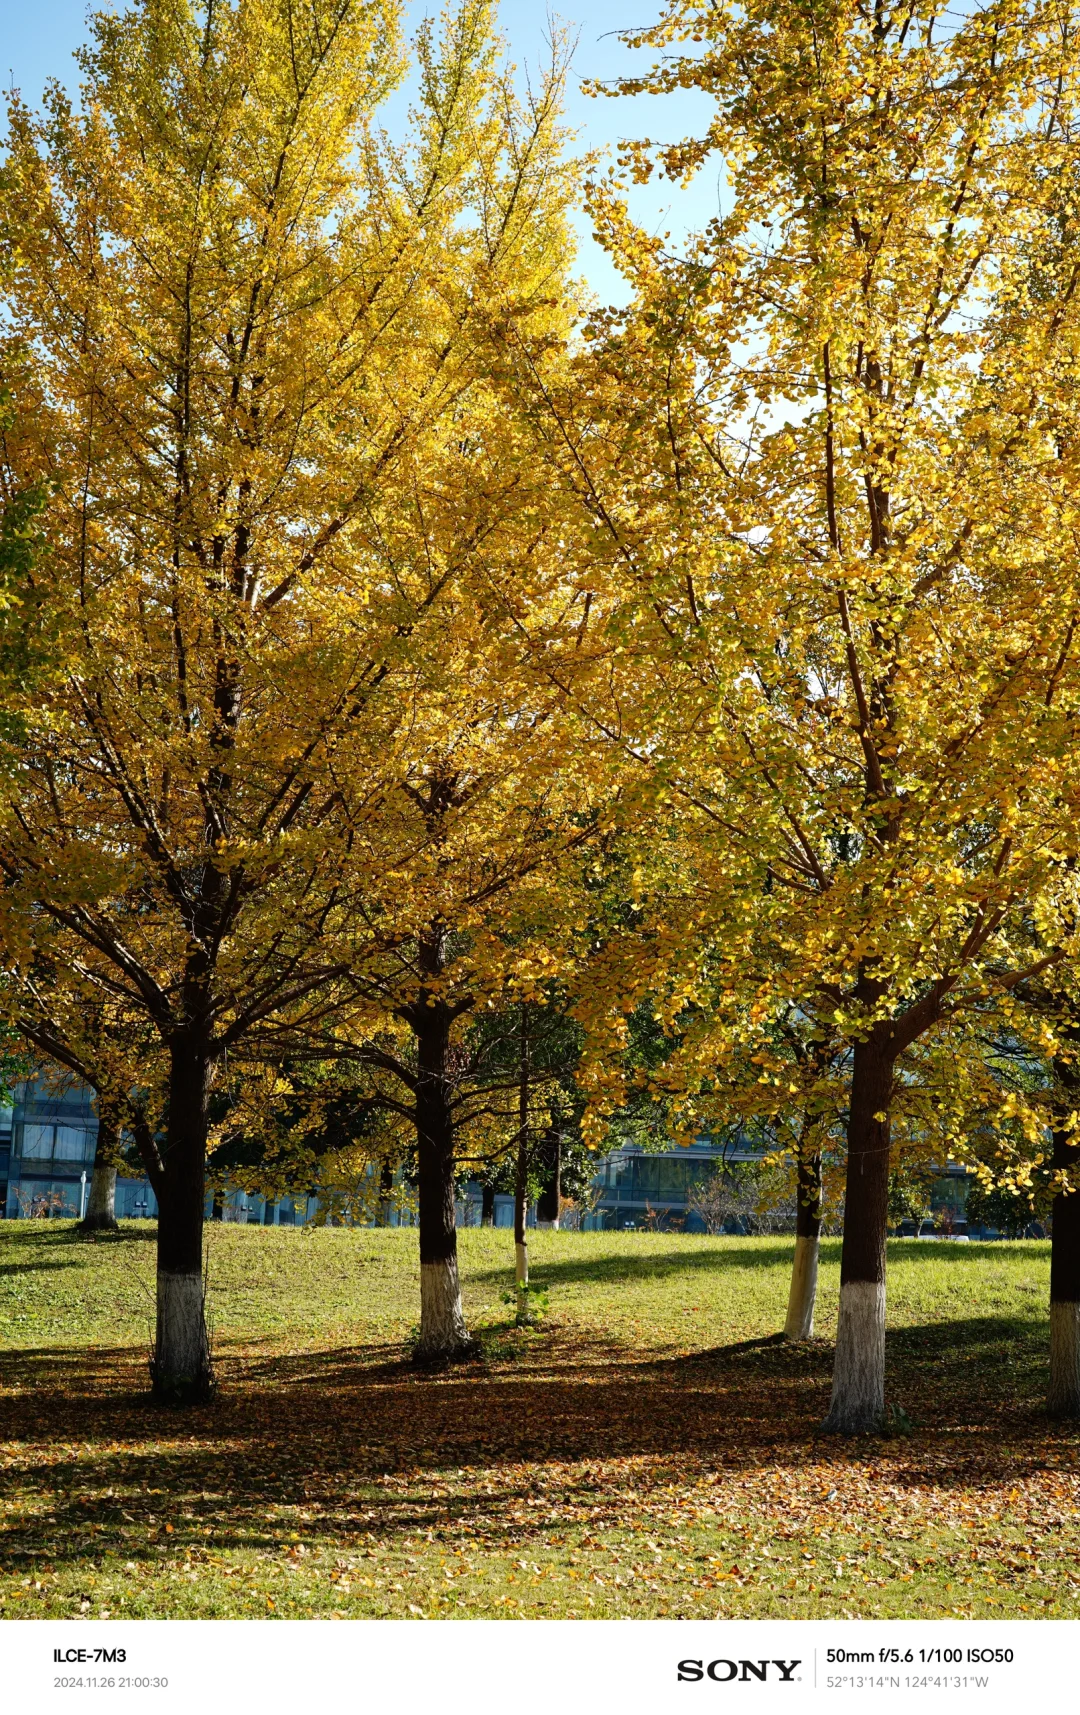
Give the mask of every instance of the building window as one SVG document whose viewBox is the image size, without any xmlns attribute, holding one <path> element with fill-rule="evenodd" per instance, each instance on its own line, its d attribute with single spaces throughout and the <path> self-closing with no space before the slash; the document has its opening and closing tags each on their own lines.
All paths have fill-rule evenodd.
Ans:
<svg viewBox="0 0 1080 1715">
<path fill-rule="evenodd" d="M 79 1165 L 93 1161 L 95 1150 L 95 1134 L 83 1127 L 34 1123 L 24 1123 L 21 1129 L 20 1154 L 24 1161 L 53 1161 L 60 1163 Z"/>
<path fill-rule="evenodd" d="M 60 1125 L 55 1127 L 54 1160 L 82 1163 L 93 1158 L 93 1141 L 86 1129 Z"/>
<path fill-rule="evenodd" d="M 54 1127 L 35 1124 L 25 1124 L 22 1131 L 21 1152 L 23 1159 L 46 1160 L 52 1157 Z"/>
</svg>

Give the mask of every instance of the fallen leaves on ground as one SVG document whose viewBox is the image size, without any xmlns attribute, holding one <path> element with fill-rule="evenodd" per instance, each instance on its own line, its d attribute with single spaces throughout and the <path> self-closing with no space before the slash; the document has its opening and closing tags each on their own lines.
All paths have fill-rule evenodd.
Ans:
<svg viewBox="0 0 1080 1715">
<path fill-rule="evenodd" d="M 1020 1305 L 1046 1247 L 1015 1246 L 994 1255 L 995 1314 L 970 1299 L 971 1263 L 938 1256 L 908 1290 L 919 1316 L 890 1335 L 890 1392 L 917 1420 L 909 1434 L 852 1443 L 821 1435 L 832 1354 L 827 1342 L 789 1347 L 752 1327 L 743 1338 L 687 1348 L 678 1300 L 703 1305 L 701 1253 L 677 1238 L 618 1249 L 569 1235 L 550 1248 L 553 1275 L 568 1246 L 581 1288 L 537 1331 L 488 1325 L 483 1359 L 432 1376 L 410 1368 L 402 1339 L 300 1346 L 279 1336 L 219 1341 L 220 1393 L 213 1405 L 180 1415 L 148 1404 L 141 1353 L 88 1346 L 9 1349 L 0 1361 L 0 1613 L 8 1616 L 559 1617 L 1080 1616 L 1080 1433 L 1039 1413 L 1046 1322 Z M 748 1256 L 713 1249 L 708 1314 L 731 1319 Z M 649 1333 L 599 1314 L 628 1296 L 611 1271 L 649 1261 L 632 1292 Z M 378 1235 L 377 1252 L 412 1283 L 412 1235 Z M 262 1234 L 229 1242 L 254 1249 Z"/>
</svg>

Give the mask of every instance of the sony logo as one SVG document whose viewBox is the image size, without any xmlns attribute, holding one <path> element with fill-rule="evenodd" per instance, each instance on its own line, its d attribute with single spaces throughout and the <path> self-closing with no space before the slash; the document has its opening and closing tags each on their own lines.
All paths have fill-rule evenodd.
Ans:
<svg viewBox="0 0 1080 1715">
<path fill-rule="evenodd" d="M 766 1682 L 770 1677 L 784 1683 L 793 1682 L 795 1669 L 802 1663 L 798 1660 L 742 1660 L 718 1659 L 706 1663 L 700 1659 L 687 1659 L 678 1663 L 678 1681 L 698 1682 L 707 1677 L 717 1682 L 744 1682 L 755 1681 Z M 778 1672 L 770 1675 L 770 1669 L 774 1669 Z"/>
</svg>

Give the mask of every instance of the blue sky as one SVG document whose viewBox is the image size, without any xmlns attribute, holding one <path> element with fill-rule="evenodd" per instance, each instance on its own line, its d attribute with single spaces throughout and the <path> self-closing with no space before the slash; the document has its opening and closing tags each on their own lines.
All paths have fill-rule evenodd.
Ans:
<svg viewBox="0 0 1080 1715">
<path fill-rule="evenodd" d="M 578 38 L 568 93 L 568 120 L 578 131 L 582 148 L 612 148 L 620 137 L 646 135 L 661 141 L 703 128 L 708 104 L 686 93 L 670 98 L 643 97 L 617 100 L 587 100 L 579 90 L 583 78 L 610 78 L 634 66 L 635 58 L 614 38 L 613 31 L 650 24 L 660 11 L 660 0 L 560 0 L 562 17 Z M 86 36 L 86 0 L 0 0 L 0 80 L 5 88 L 14 85 L 32 105 L 49 77 L 56 77 L 74 90 L 79 78 L 72 54 Z M 717 210 L 718 172 L 709 169 L 688 190 L 665 184 L 635 193 L 635 213 L 652 230 L 671 231 L 674 243 L 680 233 L 701 225 Z M 500 13 L 502 27 L 519 67 L 542 61 L 547 24 L 545 6 L 526 0 L 503 0 Z M 616 274 L 581 223 L 581 269 L 604 301 L 621 301 L 626 295 Z M 407 10 L 416 20 L 439 6 L 413 0 Z"/>
</svg>

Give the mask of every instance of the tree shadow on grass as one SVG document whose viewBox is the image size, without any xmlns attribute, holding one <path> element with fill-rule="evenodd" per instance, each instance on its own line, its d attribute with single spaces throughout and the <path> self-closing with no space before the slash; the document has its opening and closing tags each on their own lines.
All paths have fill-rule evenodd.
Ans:
<svg viewBox="0 0 1080 1715">
<path fill-rule="evenodd" d="M 117 1231 L 82 1232 L 75 1221 L 54 1221 L 50 1219 L 4 1221 L 3 1241 L 5 1249 L 21 1248 L 38 1252 L 43 1248 L 76 1252 L 95 1245 L 139 1244 L 156 1243 L 156 1222 L 150 1224 L 148 1231 L 141 1230 L 141 1226 L 121 1224 Z M 45 1262 L 33 1266 L 46 1267 Z"/>
<path fill-rule="evenodd" d="M 517 1411 L 520 1393 L 551 1388 L 551 1397 L 581 1403 L 584 1417 L 569 1416 L 586 1439 L 575 1443 L 574 1456 L 593 1456 L 612 1432 L 623 1451 L 666 1447 L 677 1421 L 656 1410 L 676 1397 L 694 1418 L 702 1400 L 711 1414 L 723 1398 L 723 1414 L 693 1428 L 710 1442 L 727 1443 L 733 1416 L 754 1422 L 756 1437 L 772 1444 L 812 1431 L 816 1421 L 805 1383 L 828 1387 L 834 1347 L 827 1341 L 787 1342 L 778 1334 L 673 1355 L 629 1352 L 595 1331 L 557 1328 L 519 1334 L 509 1323 L 487 1331 L 498 1337 L 494 1361 L 479 1360 L 432 1373 L 412 1367 L 405 1347 L 370 1344 L 282 1354 L 255 1350 L 237 1341 L 216 1342 L 216 1361 L 223 1386 L 215 1403 L 186 1412 L 153 1406 L 145 1389 L 145 1357 L 128 1349 L 41 1348 L 0 1352 L 0 1382 L 5 1430 L 11 1439 L 112 1434 L 126 1420 L 137 1436 L 152 1422 L 165 1432 L 230 1433 L 246 1423 L 258 1433 L 265 1414 L 300 1413 L 306 1421 L 333 1420 L 344 1404 L 390 1428 L 400 1419 L 402 1457 L 411 1458 L 415 1414 L 433 1404 L 446 1418 L 447 1445 L 457 1444 L 454 1422 L 481 1444 L 497 1447 L 547 1445 L 557 1412 Z M 1037 1404 L 1037 1389 L 1017 1386 L 1019 1378 L 1046 1366 L 1047 1325 L 1045 1316 L 972 1318 L 889 1329 L 886 1361 L 891 1380 L 945 1396 L 951 1403 L 967 1389 L 973 1409 L 1024 1416 Z M 591 1426 L 600 1438 L 594 1448 L 585 1444 Z M 788 1413 L 798 1394 L 797 1419 Z"/>
<path fill-rule="evenodd" d="M 581 1283 L 597 1284 L 656 1279 L 702 1271 L 721 1274 L 727 1271 L 782 1266 L 791 1267 L 795 1239 L 779 1239 L 767 1246 L 749 1241 L 745 1250 L 739 1249 L 739 1239 L 717 1240 L 715 1249 L 673 1249 L 657 1253 L 645 1250 L 637 1254 L 630 1252 L 591 1259 L 585 1257 L 551 1261 L 530 1254 L 530 1280 L 542 1287 Z M 512 1269 L 512 1259 L 505 1266 L 484 1270 L 469 1269 L 469 1279 L 477 1281 L 503 1281 Z M 823 1252 L 827 1260 L 839 1260 L 839 1240 L 833 1259 L 827 1247 L 835 1241 L 825 1241 Z"/>
<path fill-rule="evenodd" d="M 887 1376 L 895 1393 L 909 1392 L 913 1403 L 910 1408 L 930 1420 L 947 1418 L 976 1426 L 995 1407 L 1013 1416 L 1040 1416 L 1047 1379 L 1049 1335 L 1046 1313 L 1029 1316 L 975 1317 L 957 1321 L 928 1323 L 890 1330 L 886 1340 Z M 929 1402 L 920 1408 L 919 1399 Z"/>
<path fill-rule="evenodd" d="M 1046 1329 L 1039 1320 L 985 1317 L 895 1330 L 888 1340 L 889 1389 L 918 1419 L 910 1435 L 849 1441 L 818 1433 L 828 1398 L 832 1346 L 764 1338 L 682 1355 L 631 1355 L 591 1336 L 556 1328 L 522 1336 L 515 1360 L 465 1365 L 433 1375 L 411 1369 L 400 1346 L 362 1345 L 299 1353 L 266 1353 L 222 1343 L 217 1356 L 222 1389 L 214 1404 L 182 1412 L 161 1410 L 147 1400 L 145 1363 L 128 1351 L 75 1352 L 49 1347 L 0 1355 L 0 1407 L 9 1463 L 0 1473 L 1 1557 L 8 1570 L 24 1571 L 40 1562 L 88 1569 L 109 1555 L 151 1565 L 158 1556 L 213 1554 L 238 1557 L 287 1552 L 290 1533 L 334 1552 L 401 1546 L 418 1531 L 451 1538 L 479 1531 L 488 1547 L 524 1548 L 553 1528 L 595 1528 L 704 1485 L 745 1509 L 751 1492 L 768 1500 L 783 1481 L 787 1520 L 808 1516 L 851 1478 L 854 1511 L 864 1504 L 868 1466 L 893 1488 L 939 1495 L 1002 1488 L 1044 1471 L 1062 1447 L 1076 1447 L 1077 1429 L 1052 1424 L 1038 1413 Z"/>
<path fill-rule="evenodd" d="M 628 1235 L 628 1249 L 614 1255 L 568 1257 L 555 1261 L 535 1253 L 530 1259 L 530 1277 L 541 1287 L 647 1281 L 702 1272 L 719 1275 L 729 1272 L 791 1266 L 795 1238 L 783 1236 L 768 1241 L 725 1235 L 709 1241 L 698 1235 L 686 1235 L 700 1241 L 691 1249 L 683 1239 L 675 1239 L 667 1249 L 634 1248 L 634 1240 L 647 1235 Z M 1002 1242 L 958 1243 L 946 1240 L 890 1240 L 889 1261 L 905 1263 L 958 1262 L 973 1264 L 1002 1258 Z M 469 1270 L 470 1280 L 492 1282 L 506 1279 L 513 1264 L 509 1260 L 504 1267 Z M 821 1240 L 821 1259 L 824 1264 L 839 1264 L 842 1241 L 838 1236 Z M 1015 1241 L 1036 1252 L 1048 1257 L 1049 1247 L 1045 1241 Z"/>
<path fill-rule="evenodd" d="M 53 1259 L 43 1260 L 37 1259 L 24 1262 L 8 1263 L 0 1263 L 0 1276 L 10 1276 L 20 1274 L 37 1274 L 45 1272 L 61 1270 L 77 1265 L 77 1257 L 70 1255 Z"/>
<path fill-rule="evenodd" d="M 970 1264 L 990 1260 L 1002 1261 L 1005 1255 L 1014 1255 L 1018 1249 L 1034 1257 L 1042 1257 L 1049 1261 L 1050 1240 L 968 1240 L 961 1242 L 945 1239 L 920 1239 L 893 1237 L 888 1242 L 888 1257 L 890 1262 L 929 1261 Z"/>
</svg>

